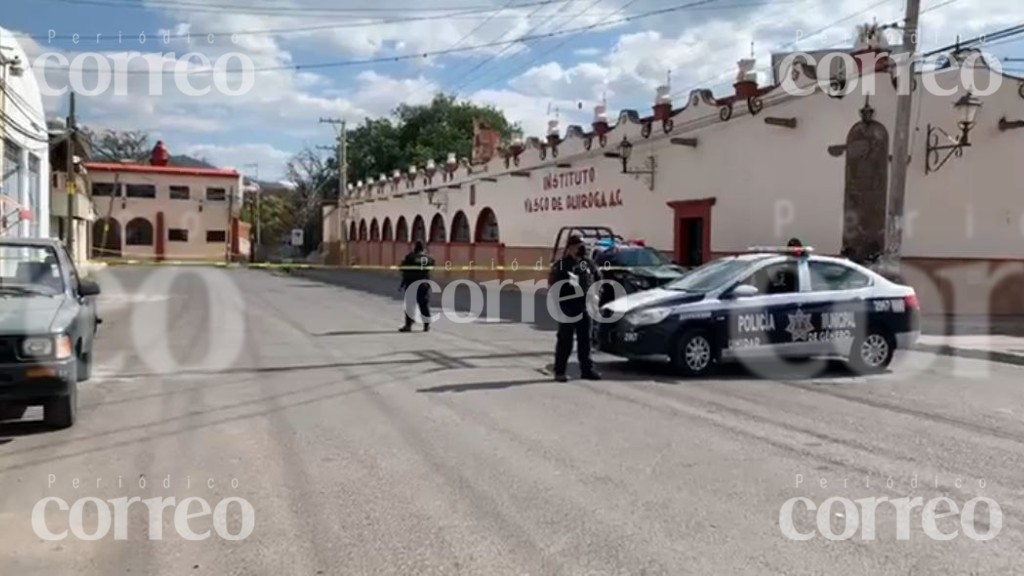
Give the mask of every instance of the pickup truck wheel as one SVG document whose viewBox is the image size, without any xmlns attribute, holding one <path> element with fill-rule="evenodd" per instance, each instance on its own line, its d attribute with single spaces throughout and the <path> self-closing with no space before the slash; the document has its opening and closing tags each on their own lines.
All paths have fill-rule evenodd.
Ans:
<svg viewBox="0 0 1024 576">
<path fill-rule="evenodd" d="M 682 375 L 688 377 L 697 377 L 707 375 L 714 367 L 717 353 L 709 333 L 703 330 L 691 330 L 680 335 L 676 340 L 672 352 L 672 362 L 678 372 Z"/>
<path fill-rule="evenodd" d="M 75 422 L 77 418 L 77 386 L 76 379 L 73 377 L 69 383 L 68 395 L 53 398 L 47 401 L 44 407 L 44 423 L 48 426 L 60 429 L 70 428 Z"/>
<path fill-rule="evenodd" d="M 89 380 L 91 377 L 92 363 L 92 353 L 87 353 L 83 352 L 79 354 L 77 365 L 77 382 L 83 382 Z"/>
</svg>

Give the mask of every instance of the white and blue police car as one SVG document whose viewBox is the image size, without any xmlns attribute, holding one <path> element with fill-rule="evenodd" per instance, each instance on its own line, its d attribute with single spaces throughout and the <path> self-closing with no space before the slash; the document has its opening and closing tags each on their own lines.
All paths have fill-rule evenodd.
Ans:
<svg viewBox="0 0 1024 576">
<path fill-rule="evenodd" d="M 681 374 L 696 377 L 710 372 L 717 363 L 744 358 L 799 358 L 843 356 L 854 370 L 861 373 L 879 372 L 889 367 L 896 349 L 912 347 L 919 335 L 919 302 L 913 288 L 890 281 L 876 272 L 845 259 L 815 255 L 810 247 L 792 248 L 758 248 L 741 255 L 718 259 L 691 271 L 677 281 L 655 289 L 627 295 L 603 306 L 598 346 L 602 351 L 632 359 L 669 358 Z"/>
</svg>

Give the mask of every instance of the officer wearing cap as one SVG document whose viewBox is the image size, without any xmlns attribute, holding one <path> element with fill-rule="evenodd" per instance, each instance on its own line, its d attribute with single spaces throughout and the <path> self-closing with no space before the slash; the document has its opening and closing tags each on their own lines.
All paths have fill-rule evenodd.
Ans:
<svg viewBox="0 0 1024 576">
<path fill-rule="evenodd" d="M 571 235 L 568 240 L 566 250 L 562 258 L 554 263 L 551 270 L 549 298 L 557 298 L 560 313 L 556 346 L 554 370 L 556 382 L 567 382 L 566 371 L 569 357 L 572 353 L 574 336 L 576 341 L 578 359 L 582 377 L 589 380 L 598 380 L 602 378 L 594 368 L 590 353 L 590 341 L 591 319 L 586 308 L 587 292 L 593 283 L 596 269 L 585 253 L 586 248 L 579 235 Z"/>
</svg>

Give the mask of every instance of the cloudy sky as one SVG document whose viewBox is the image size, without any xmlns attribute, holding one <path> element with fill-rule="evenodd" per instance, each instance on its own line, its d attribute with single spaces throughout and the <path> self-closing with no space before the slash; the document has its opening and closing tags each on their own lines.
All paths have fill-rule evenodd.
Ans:
<svg viewBox="0 0 1024 576">
<path fill-rule="evenodd" d="M 173 153 L 189 153 L 229 167 L 258 163 L 262 179 L 281 178 L 285 161 L 302 147 L 331 144 L 332 129 L 317 120 L 334 116 L 356 124 L 365 118 L 386 115 L 399 103 L 423 103 L 439 90 L 501 108 L 529 134 L 540 134 L 557 112 L 562 124 L 589 124 L 594 105 L 606 97 L 611 113 L 623 108 L 650 109 L 657 85 L 669 82 L 678 99 L 699 86 L 725 93 L 734 78 L 737 60 L 755 53 L 760 67 L 769 64 L 771 52 L 848 46 L 858 23 L 900 21 L 905 0 L 344 0 L 2 0 L 1 26 L 17 35 L 24 48 L 32 54 L 59 53 L 71 60 L 83 52 L 187 55 L 196 52 L 213 62 L 231 52 L 246 54 L 258 69 L 251 89 L 244 95 L 228 95 L 214 86 L 206 96 L 186 95 L 169 76 L 163 77 L 162 94 L 152 95 L 146 62 L 132 59 L 123 95 L 112 88 L 94 96 L 79 96 L 78 111 L 82 122 L 95 127 L 146 130 L 166 142 Z M 927 50 L 1024 22 L 1024 2 L 1003 0 L 923 0 L 922 43 Z M 213 84 L 200 55 L 182 61 L 194 71 L 192 85 L 200 89 Z M 52 60 L 44 76 L 55 89 L 68 85 L 67 72 Z M 998 57 L 1024 57 L 1024 42 L 1008 42 L 990 48 Z M 46 99 L 49 115 L 63 116 L 65 98 Z M 85 88 L 95 87 L 95 74 L 85 73 Z M 238 89 L 240 76 L 231 73 L 228 88 Z M 237 69 L 238 59 L 228 61 L 228 70 Z M 84 68 L 95 69 L 95 60 L 85 60 Z"/>
</svg>

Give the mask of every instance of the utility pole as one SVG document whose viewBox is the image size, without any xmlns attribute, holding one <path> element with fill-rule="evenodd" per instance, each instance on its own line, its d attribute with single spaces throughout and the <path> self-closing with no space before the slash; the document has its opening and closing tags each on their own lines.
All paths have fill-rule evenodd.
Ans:
<svg viewBox="0 0 1024 576">
<path fill-rule="evenodd" d="M 253 218 L 255 226 L 256 252 L 258 252 L 258 247 L 261 246 L 261 224 L 262 220 L 261 205 L 261 187 L 259 183 L 259 163 L 251 163 L 243 166 L 253 168 L 255 173 L 253 181 L 254 199 L 254 211 Z"/>
<path fill-rule="evenodd" d="M 69 114 L 67 120 L 67 127 L 66 140 L 67 144 L 66 167 L 67 224 L 66 242 L 68 251 L 76 261 L 78 256 L 75 251 L 74 211 L 75 205 L 76 182 L 74 162 L 74 158 L 76 135 L 76 125 L 75 92 L 69 91 Z"/>
<path fill-rule="evenodd" d="M 336 149 L 339 179 L 338 206 L 340 227 L 339 234 L 339 249 L 343 266 L 348 260 L 347 256 L 346 220 L 348 215 L 347 206 L 347 133 L 345 120 L 329 118 L 321 118 L 319 123 L 331 124 L 336 127 L 337 145 Z"/>
<path fill-rule="evenodd" d="M 914 67 L 918 44 L 918 27 L 921 0 L 907 0 L 903 43 L 900 49 L 908 58 L 906 74 L 898 84 L 897 111 L 892 155 L 891 178 L 887 200 L 884 269 L 891 273 L 896 273 L 900 270 L 904 221 L 910 135 L 913 100 Z"/>
</svg>

